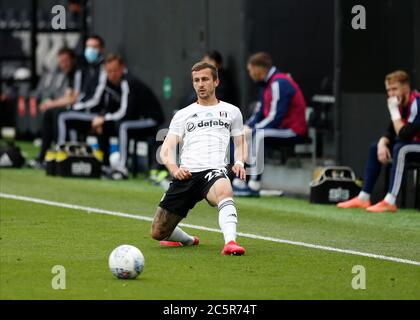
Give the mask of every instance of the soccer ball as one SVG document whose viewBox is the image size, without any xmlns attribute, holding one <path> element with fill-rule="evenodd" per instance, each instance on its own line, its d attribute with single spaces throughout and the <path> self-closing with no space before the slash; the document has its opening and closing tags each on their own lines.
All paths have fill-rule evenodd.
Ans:
<svg viewBox="0 0 420 320">
<path fill-rule="evenodd" d="M 133 246 L 129 245 L 121 245 L 114 249 L 111 253 L 108 261 L 110 270 L 113 274 L 115 276 L 120 279 L 134 279 L 142 273 L 144 266 L 145 259 L 143 255 L 139 249 Z"/>
</svg>

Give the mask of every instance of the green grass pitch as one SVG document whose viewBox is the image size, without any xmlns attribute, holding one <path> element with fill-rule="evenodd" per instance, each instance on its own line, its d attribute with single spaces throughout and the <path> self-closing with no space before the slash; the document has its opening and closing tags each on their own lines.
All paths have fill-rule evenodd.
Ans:
<svg viewBox="0 0 420 320">
<path fill-rule="evenodd" d="M 151 222 L 21 201 L 0 197 L 0 299 L 98 299 L 221 300 L 242 299 L 249 300 L 274 299 L 420 299 L 420 266 L 251 238 L 243 236 L 237 240 L 247 249 L 246 255 L 241 257 L 220 256 L 223 244 L 221 233 L 184 227 L 189 234 L 200 236 L 201 243 L 198 247 L 175 248 L 163 248 L 149 236 Z M 339 211 L 332 206 L 310 205 L 307 200 L 284 198 L 237 199 L 239 218 L 238 232 L 261 236 L 296 241 L 405 259 L 416 262 L 420 261 L 420 212 L 413 210 L 401 210 L 396 214 L 371 215 L 361 210 Z M 20 170 L 0 170 L 0 193 L 11 194 L 144 216 L 152 218 L 163 191 L 139 179 L 119 182 L 100 180 L 67 179 L 46 177 L 44 171 L 24 169 Z M 107 260 L 111 251 L 120 244 L 131 244 L 139 248 L 145 256 L 145 271 L 135 280 L 118 280 L 109 272 Z M 218 229 L 218 212 L 202 201 L 191 213 L 184 223 Z M 53 275 L 52 268 L 57 265 L 64 266 L 66 273 L 66 290 L 55 290 L 52 286 Z M 366 289 L 356 290 L 352 288 L 353 273 L 352 268 L 357 265 L 364 266 L 366 273 Z"/>
</svg>

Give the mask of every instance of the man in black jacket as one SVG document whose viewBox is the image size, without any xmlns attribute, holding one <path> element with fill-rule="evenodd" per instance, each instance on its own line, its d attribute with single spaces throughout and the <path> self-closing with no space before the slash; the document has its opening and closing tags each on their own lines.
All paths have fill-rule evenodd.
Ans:
<svg viewBox="0 0 420 320">
<path fill-rule="evenodd" d="M 61 70 L 65 76 L 63 87 L 60 94 L 55 93 L 55 99 L 49 99 L 43 102 L 40 106 L 40 111 L 44 112 L 43 118 L 42 135 L 42 143 L 40 152 L 35 161 L 30 162 L 33 167 L 43 167 L 46 152 L 54 141 L 59 143 L 60 139 L 59 126 L 59 116 L 69 110 L 80 112 L 99 112 L 93 107 L 98 103 L 92 102 L 95 98 L 95 93 L 100 91 L 106 81 L 106 74 L 103 67 L 105 46 L 104 40 L 99 35 L 90 35 L 85 42 L 84 63 L 78 63 L 74 51 L 68 48 L 62 48 L 58 53 L 58 63 Z"/>
<path fill-rule="evenodd" d="M 83 72 L 83 82 L 82 93 L 77 102 L 82 102 L 85 107 L 89 110 L 89 105 L 95 103 L 91 101 L 95 98 L 95 94 L 101 87 L 106 80 L 106 74 L 104 68 L 104 63 L 105 43 L 102 37 L 98 35 L 92 35 L 87 38 L 85 45 L 85 49 L 81 63 Z M 74 109 L 85 111 L 79 104 L 79 108 Z"/>
<path fill-rule="evenodd" d="M 98 137 L 98 141 L 99 147 L 103 153 L 103 165 L 105 170 L 109 172 L 110 137 L 117 136 L 119 141 L 120 158 L 119 163 L 113 170 L 120 173 L 120 177 L 127 178 L 127 173 L 126 164 L 127 158 L 129 137 L 135 134 L 138 139 L 145 139 L 156 135 L 159 126 L 163 123 L 164 119 L 163 112 L 159 102 L 151 90 L 144 83 L 127 73 L 125 65 L 120 55 L 110 54 L 105 61 L 105 68 L 107 76 L 107 80 L 101 91 L 101 94 L 96 97 L 97 105 L 90 105 L 100 111 L 96 113 L 69 113 L 61 115 L 59 119 L 60 133 L 60 143 L 64 142 L 68 126 L 72 126 L 78 130 L 91 131 Z"/>
</svg>

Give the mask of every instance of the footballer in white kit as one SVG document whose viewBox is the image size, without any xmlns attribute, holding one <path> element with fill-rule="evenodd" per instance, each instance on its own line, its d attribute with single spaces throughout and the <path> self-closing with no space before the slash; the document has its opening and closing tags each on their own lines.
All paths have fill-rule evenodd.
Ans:
<svg viewBox="0 0 420 320">
<path fill-rule="evenodd" d="M 235 176 L 243 180 L 246 178 L 244 164 L 246 160 L 247 150 L 245 139 L 242 114 L 238 108 L 228 103 L 218 100 L 215 95 L 215 89 L 219 82 L 216 68 L 208 63 L 200 62 L 193 66 L 192 71 L 193 85 L 198 97 L 197 102 L 177 112 L 171 122 L 168 134 L 162 146 L 161 159 L 173 177 L 169 188 L 163 197 L 158 207 L 152 226 L 152 237 L 160 241 L 160 245 L 171 245 L 175 246 L 198 245 L 199 241 L 197 237 L 191 237 L 177 226 L 180 221 L 187 217 L 189 211 L 199 202 L 205 198 L 210 205 L 219 208 L 219 223 L 225 239 L 225 245 L 222 251 L 222 255 L 243 255 L 246 250 L 236 243 L 236 234 L 237 214 L 232 191 L 231 181 Z M 229 166 L 227 156 L 231 138 L 233 138 L 235 149 L 235 164 Z M 179 145 L 179 164 L 177 164 L 176 151 Z"/>
<path fill-rule="evenodd" d="M 181 137 L 181 148 L 180 167 L 188 169 L 191 173 L 203 171 L 211 169 L 221 169 L 227 167 L 226 156 L 231 137 L 236 137 L 244 134 L 243 121 L 242 114 L 238 108 L 225 102 L 220 101 L 217 105 L 209 107 L 205 107 L 195 103 L 177 112 L 170 125 L 169 134 L 173 134 Z"/>
<path fill-rule="evenodd" d="M 189 210 L 193 208 L 195 204 L 205 198 L 210 189 L 217 180 L 222 178 L 233 179 L 234 174 L 227 162 L 227 152 L 231 137 L 244 135 L 242 114 L 238 108 L 230 104 L 220 101 L 217 105 L 210 107 L 205 107 L 195 103 L 177 112 L 171 122 L 168 134 L 172 134 L 180 137 L 180 168 L 188 170 L 192 174 L 191 178 L 185 181 L 173 180 L 168 191 L 160 204 L 161 207 L 180 215 L 186 217 Z"/>
</svg>

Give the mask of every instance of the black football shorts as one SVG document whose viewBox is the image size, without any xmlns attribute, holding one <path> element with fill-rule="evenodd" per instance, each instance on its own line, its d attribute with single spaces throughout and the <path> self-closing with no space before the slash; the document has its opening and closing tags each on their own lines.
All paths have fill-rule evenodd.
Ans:
<svg viewBox="0 0 420 320">
<path fill-rule="evenodd" d="M 163 197 L 159 205 L 161 208 L 185 218 L 190 210 L 199 202 L 204 199 L 205 199 L 209 191 L 216 181 L 223 178 L 228 178 L 231 182 L 235 176 L 232 170 L 232 166 L 230 165 L 225 168 L 216 170 L 208 170 L 196 173 L 192 173 L 192 177 L 186 180 L 182 180 L 173 179 L 168 190 Z"/>
</svg>

